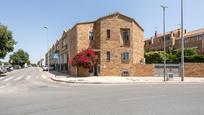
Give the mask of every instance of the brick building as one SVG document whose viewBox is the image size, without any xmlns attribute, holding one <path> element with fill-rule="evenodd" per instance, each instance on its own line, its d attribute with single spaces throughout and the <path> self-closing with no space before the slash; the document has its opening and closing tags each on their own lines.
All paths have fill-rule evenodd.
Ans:
<svg viewBox="0 0 204 115">
<path fill-rule="evenodd" d="M 143 63 L 144 57 L 144 31 L 142 27 L 133 19 L 117 12 L 100 18 L 95 21 L 91 22 L 79 23 L 75 24 L 75 26 L 68 30 L 64 31 L 62 36 L 53 46 L 49 51 L 50 57 L 50 65 L 54 66 L 58 71 L 62 71 L 75 76 L 77 75 L 77 68 L 72 66 L 67 62 L 79 52 L 89 47 L 93 49 L 97 56 L 97 62 L 93 68 L 91 75 L 98 76 L 98 75 L 105 76 L 122 76 L 129 75 L 133 76 L 136 74 L 134 71 L 136 65 Z M 58 61 L 53 59 L 53 55 L 59 55 Z M 48 58 L 48 52 L 46 55 L 46 61 Z"/>
<path fill-rule="evenodd" d="M 150 38 L 145 40 L 145 51 L 159 51 L 164 49 L 164 45 L 163 36 L 164 38 L 163 34 L 157 34 L 157 32 L 155 32 L 155 35 Z M 181 35 L 181 29 L 178 29 L 168 32 L 165 33 L 166 43 L 166 48 L 171 48 L 169 47 L 173 48 L 177 39 L 180 39 Z"/>
<path fill-rule="evenodd" d="M 198 49 L 198 53 L 200 54 L 204 54 L 204 29 L 197 29 L 199 30 L 192 31 L 185 34 L 184 40 L 184 44 L 185 48 L 190 48 L 194 47 Z M 174 48 L 179 48 L 181 47 L 180 43 L 181 45 L 181 39 L 177 39 Z"/>
<path fill-rule="evenodd" d="M 204 29 L 201 29 L 197 30 L 188 32 L 184 31 L 184 44 L 185 48 L 191 48 L 195 47 L 198 48 L 198 53 L 200 54 L 204 54 Z M 181 29 L 179 29 L 172 31 L 168 32 L 165 34 L 166 40 L 166 48 L 174 48 L 178 49 L 181 48 Z M 148 51 L 159 51 L 163 50 L 163 34 L 157 35 L 156 32 L 154 36 L 150 38 L 145 40 L 145 50 Z"/>
</svg>

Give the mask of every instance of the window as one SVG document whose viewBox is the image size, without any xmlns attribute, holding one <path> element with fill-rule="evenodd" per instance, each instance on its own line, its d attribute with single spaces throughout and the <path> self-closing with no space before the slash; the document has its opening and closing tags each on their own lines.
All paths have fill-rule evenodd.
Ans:
<svg viewBox="0 0 204 115">
<path fill-rule="evenodd" d="M 91 41 L 95 40 L 94 36 L 94 33 L 95 32 L 91 31 L 89 33 L 89 40 L 93 40 Z"/>
<path fill-rule="evenodd" d="M 63 39 L 62 42 L 62 47 L 66 47 L 66 39 Z"/>
<path fill-rule="evenodd" d="M 130 30 L 128 29 L 121 29 L 121 33 L 123 44 L 123 46 L 129 46 L 130 44 Z"/>
<path fill-rule="evenodd" d="M 122 73 L 121 77 L 122 76 L 129 76 L 129 71 L 128 70 L 123 70 Z"/>
<path fill-rule="evenodd" d="M 188 43 L 188 39 L 186 38 L 184 38 L 184 43 Z"/>
<path fill-rule="evenodd" d="M 110 36 L 110 30 L 108 28 L 107 33 L 107 39 L 110 39 L 111 34 Z"/>
<path fill-rule="evenodd" d="M 110 51 L 107 51 L 106 56 L 106 61 L 108 61 L 109 63 L 110 59 Z"/>
<path fill-rule="evenodd" d="M 167 37 L 166 40 L 168 41 L 172 38 L 169 37 Z"/>
<path fill-rule="evenodd" d="M 122 55 L 122 61 L 129 61 L 129 53 L 128 52 L 124 52 Z"/>
<path fill-rule="evenodd" d="M 128 31 L 124 31 L 123 34 L 123 41 L 126 43 L 130 42 L 129 41 L 129 32 Z"/>
<path fill-rule="evenodd" d="M 198 35 L 197 38 L 198 41 L 203 40 L 203 35 Z"/>
</svg>

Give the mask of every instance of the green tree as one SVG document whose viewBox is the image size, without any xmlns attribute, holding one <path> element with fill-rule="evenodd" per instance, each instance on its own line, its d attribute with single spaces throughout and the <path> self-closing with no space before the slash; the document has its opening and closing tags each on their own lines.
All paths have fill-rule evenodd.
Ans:
<svg viewBox="0 0 204 115">
<path fill-rule="evenodd" d="M 145 53 L 145 55 L 146 63 L 150 64 L 155 63 L 162 63 L 164 58 L 164 54 L 166 54 L 162 51 L 154 51 L 156 52 L 151 52 Z"/>
<path fill-rule="evenodd" d="M 8 53 L 13 51 L 14 50 L 14 46 L 16 43 L 14 39 L 13 38 L 12 33 L 11 31 L 7 29 L 8 28 L 0 23 L 0 59 L 5 57 L 7 54 Z"/>
<path fill-rule="evenodd" d="M 21 49 L 20 49 L 16 52 L 15 52 L 11 55 L 10 56 L 9 62 L 13 65 L 20 65 L 21 67 L 26 63 L 30 63 L 29 58 L 29 54 L 23 50 Z"/>
<path fill-rule="evenodd" d="M 184 56 L 185 62 L 190 62 L 201 63 L 199 62 L 203 63 L 204 61 L 204 55 L 198 55 L 197 52 L 197 48 L 185 48 L 184 52 Z M 150 63 L 148 64 L 155 63 L 163 63 L 163 58 L 161 57 L 165 54 L 164 53 L 163 51 L 152 51 L 154 52 L 149 52 L 145 53 L 146 63 Z M 182 50 L 178 49 L 169 48 L 167 51 L 166 55 L 167 57 L 167 63 L 180 63 L 181 59 L 181 51 Z"/>
</svg>

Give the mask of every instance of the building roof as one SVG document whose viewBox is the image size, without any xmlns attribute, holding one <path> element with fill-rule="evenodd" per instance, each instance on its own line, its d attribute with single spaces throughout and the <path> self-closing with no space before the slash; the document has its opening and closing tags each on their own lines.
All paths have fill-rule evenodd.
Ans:
<svg viewBox="0 0 204 115">
<path fill-rule="evenodd" d="M 185 36 L 185 37 L 189 37 L 197 35 L 204 34 L 204 28 L 200 28 L 202 29 L 199 29 L 192 31 L 186 33 Z"/>
<path fill-rule="evenodd" d="M 154 38 L 156 36 L 149 37 L 151 38 L 146 38 L 145 41 L 147 41 L 151 39 L 152 38 L 157 39 L 163 37 L 163 33 L 157 34 L 157 36 L 158 37 Z M 181 28 L 176 29 L 171 31 L 166 32 L 165 34 L 166 36 L 172 34 L 170 33 L 175 32 L 179 30 Z"/>
<path fill-rule="evenodd" d="M 101 20 L 114 16 L 121 16 L 128 19 L 132 21 L 143 31 L 145 30 L 132 18 L 120 13 L 121 12 L 114 12 L 114 13 L 104 16 L 101 17 L 94 21 L 85 22 L 81 22 L 77 23 L 70 29 L 68 29 L 64 30 L 62 36 L 58 39 L 61 40 L 61 38 L 62 38 L 67 35 L 65 34 L 70 31 L 78 25 L 84 24 L 88 24 L 95 23 L 97 21 Z M 55 44 L 59 43 L 58 42 L 57 40 Z"/>
<path fill-rule="evenodd" d="M 114 12 L 114 13 L 101 17 L 96 20 L 96 21 L 104 19 L 115 16 L 121 16 L 133 21 L 143 32 L 145 30 L 135 21 L 136 20 L 130 17 L 120 13 L 121 12 Z"/>
<path fill-rule="evenodd" d="M 81 22 L 77 23 L 70 29 L 67 31 L 71 31 L 75 26 L 83 24 L 89 24 L 97 22 L 97 21 L 105 19 L 110 17 L 117 16 L 121 16 L 133 21 L 143 32 L 145 30 L 132 18 L 118 12 L 114 12 L 114 13 L 104 16 L 100 17 L 94 21 L 85 22 Z"/>
</svg>

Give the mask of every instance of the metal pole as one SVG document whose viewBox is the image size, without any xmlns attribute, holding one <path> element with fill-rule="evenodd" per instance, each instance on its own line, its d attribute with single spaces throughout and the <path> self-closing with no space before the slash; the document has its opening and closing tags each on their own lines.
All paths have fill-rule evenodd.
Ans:
<svg viewBox="0 0 204 115">
<path fill-rule="evenodd" d="M 48 54 L 48 72 L 50 72 L 50 57 L 49 48 L 48 35 L 48 27 L 46 26 L 44 26 L 44 28 L 46 31 L 46 38 L 47 42 Z"/>
<path fill-rule="evenodd" d="M 166 8 L 169 8 L 167 6 L 161 5 L 161 6 L 163 9 L 163 39 L 164 45 L 163 43 L 164 49 L 164 81 L 166 81 L 166 43 L 165 30 L 165 25 L 166 27 L 165 22 L 165 12 Z"/>
<path fill-rule="evenodd" d="M 184 81 L 184 35 L 183 31 L 184 33 L 183 24 L 183 0 L 181 0 L 181 41 L 182 39 L 181 46 L 181 81 Z"/>
</svg>

